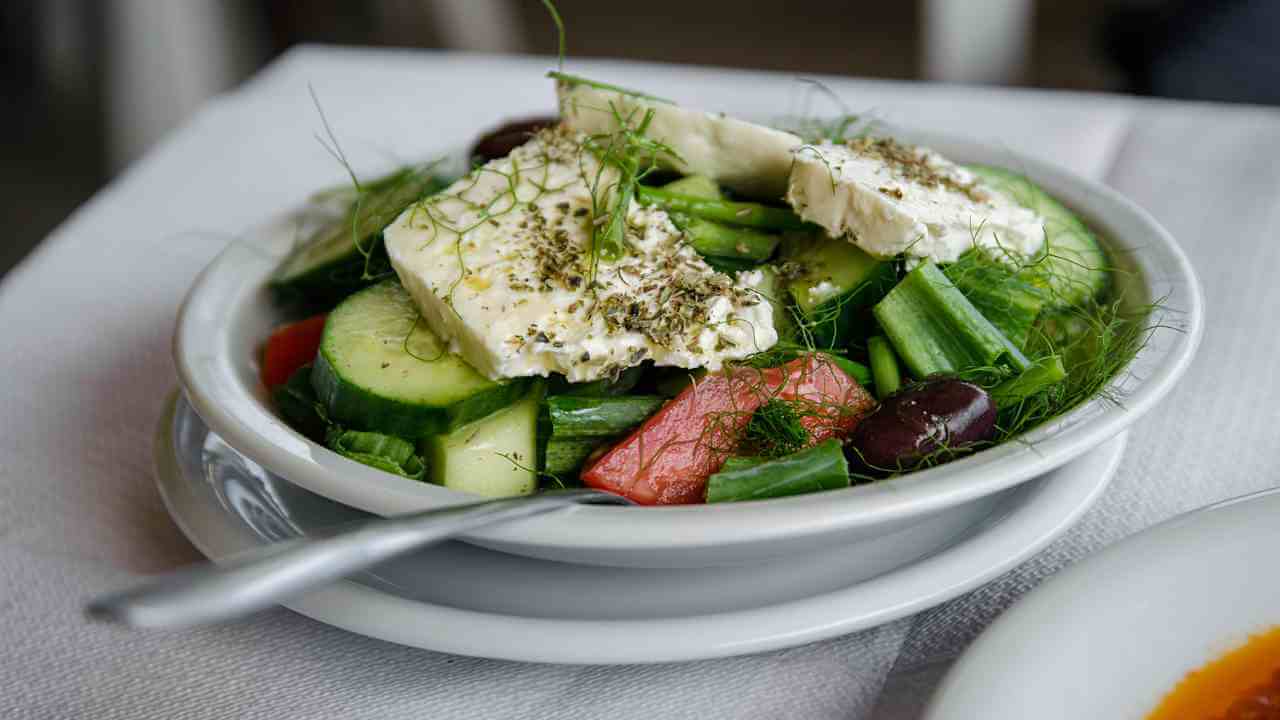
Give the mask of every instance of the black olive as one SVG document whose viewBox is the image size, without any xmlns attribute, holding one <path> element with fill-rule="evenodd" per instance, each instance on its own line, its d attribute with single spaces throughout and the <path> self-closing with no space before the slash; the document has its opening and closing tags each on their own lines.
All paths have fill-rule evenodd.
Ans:
<svg viewBox="0 0 1280 720">
<path fill-rule="evenodd" d="M 940 450 L 961 451 L 992 436 L 995 428 L 996 406 L 986 391 L 972 383 L 952 378 L 934 378 L 909 385 L 884 399 L 879 407 L 859 423 L 851 437 L 849 445 L 853 461 L 867 470 L 880 473 L 913 469 L 924 458 Z"/>
<path fill-rule="evenodd" d="M 559 121 L 557 117 L 536 117 L 507 123 L 496 129 L 480 137 L 472 148 L 471 155 L 473 159 L 483 162 L 505 157 L 514 149 L 526 143 L 535 132 L 554 125 Z"/>
</svg>

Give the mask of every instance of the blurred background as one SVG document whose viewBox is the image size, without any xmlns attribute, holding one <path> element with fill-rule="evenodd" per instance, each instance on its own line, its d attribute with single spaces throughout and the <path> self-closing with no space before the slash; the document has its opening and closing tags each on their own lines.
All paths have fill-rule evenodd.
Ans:
<svg viewBox="0 0 1280 720">
<path fill-rule="evenodd" d="M 0 213 L 9 229 L 0 241 L 1 275 L 72 211 L 214 94 L 227 91 L 294 44 L 313 43 L 457 49 L 501 53 L 555 53 L 554 26 L 539 0 L 1 0 L 0 5 L 0 92 L 3 96 Z M 1280 0 L 914 0 L 894 2 L 844 0 L 647 0 L 623 4 L 596 0 L 556 0 L 568 27 L 569 54 L 870 77 L 1131 93 L 1202 100 L 1280 104 Z"/>
</svg>

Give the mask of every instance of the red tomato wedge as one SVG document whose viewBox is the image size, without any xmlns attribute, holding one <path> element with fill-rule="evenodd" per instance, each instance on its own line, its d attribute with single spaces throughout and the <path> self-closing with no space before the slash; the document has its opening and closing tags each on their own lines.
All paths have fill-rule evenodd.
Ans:
<svg viewBox="0 0 1280 720">
<path fill-rule="evenodd" d="M 737 449 L 752 414 L 761 404 L 772 398 L 812 404 L 800 419 L 810 432 L 812 444 L 831 437 L 846 437 L 876 401 L 854 380 L 823 355 L 810 354 L 773 369 L 740 368 L 707 376 L 670 401 L 635 431 L 595 461 L 581 475 L 584 485 L 620 494 L 642 505 L 699 503 L 704 500 L 706 482 Z"/>
<path fill-rule="evenodd" d="M 274 331 L 268 339 L 264 350 L 261 374 L 262 381 L 269 390 L 286 382 L 297 369 L 314 360 L 320 346 L 326 315 L 321 314 L 297 322 L 281 326 Z"/>
</svg>

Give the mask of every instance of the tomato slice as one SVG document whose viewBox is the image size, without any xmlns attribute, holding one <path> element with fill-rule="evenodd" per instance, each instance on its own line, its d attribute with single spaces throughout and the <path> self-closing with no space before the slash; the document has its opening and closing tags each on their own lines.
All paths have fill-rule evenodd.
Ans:
<svg viewBox="0 0 1280 720">
<path fill-rule="evenodd" d="M 823 355 L 809 354 L 774 369 L 739 368 L 706 376 L 669 402 L 630 435 L 592 463 L 580 476 L 586 485 L 620 494 L 640 504 L 683 504 L 703 502 L 707 481 L 737 449 L 753 412 L 770 398 L 811 403 L 812 407 L 800 417 L 814 444 L 830 437 L 846 437 L 876 402 L 859 384 Z"/>
<path fill-rule="evenodd" d="M 326 315 L 321 314 L 297 322 L 281 326 L 274 331 L 269 338 L 264 349 L 261 375 L 262 382 L 269 390 L 286 382 L 296 370 L 314 360 L 318 351 L 323 333 Z"/>
</svg>

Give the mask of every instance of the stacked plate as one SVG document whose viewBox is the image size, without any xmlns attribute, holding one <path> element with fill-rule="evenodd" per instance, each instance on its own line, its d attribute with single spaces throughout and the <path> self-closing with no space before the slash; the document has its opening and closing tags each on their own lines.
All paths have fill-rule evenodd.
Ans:
<svg viewBox="0 0 1280 720">
<path fill-rule="evenodd" d="M 310 617 L 354 632 L 404 644 L 467 655 L 540 662 L 597 663 L 663 662 L 733 655 L 797 645 L 874 626 L 935 605 L 991 579 L 1033 554 L 1070 526 L 1108 485 L 1126 443 L 1123 435 L 1059 469 L 951 512 L 924 532 L 890 533 L 850 548 L 843 545 L 744 565 L 673 569 L 610 567 L 542 560 L 455 541 L 420 551 L 325 589 L 294 599 L 287 606 Z M 317 532 L 368 515 L 290 484 L 234 450 L 208 428 L 184 398 L 176 395 L 160 425 L 156 447 L 157 480 L 169 512 L 200 551 L 216 560 L 259 545 Z"/>
<path fill-rule="evenodd" d="M 1013 165 L 1089 219 L 1109 242 L 1111 255 L 1120 264 L 1118 297 L 1137 306 L 1162 298 L 1158 329 L 1112 390 L 1124 403 L 1094 401 L 1021 438 L 961 460 L 889 481 L 823 493 L 768 501 L 664 508 L 578 507 L 477 532 L 457 542 L 419 552 L 289 603 L 295 610 L 349 630 L 405 644 L 470 655 L 547 662 L 618 663 L 674 661 L 745 653 L 799 644 L 883 623 L 948 599 L 993 577 L 1029 556 L 1069 526 L 1105 488 L 1124 446 L 1122 431 L 1172 387 L 1190 360 L 1201 334 L 1201 296 L 1193 271 L 1174 241 L 1149 216 L 1110 190 L 1029 158 L 954 138 L 915 133 L 908 136 L 961 161 Z M 474 497 L 391 475 L 343 458 L 295 433 L 274 414 L 257 379 L 256 346 L 282 318 L 265 291 L 266 280 L 289 248 L 305 215 L 295 213 L 232 245 L 200 275 L 181 312 L 175 342 L 176 361 L 185 391 L 163 420 L 156 449 L 159 483 L 174 517 L 199 548 L 215 560 L 258 544 L 318 531 L 372 513 L 383 515 L 474 501 Z"/>
</svg>

